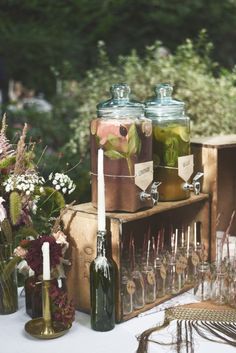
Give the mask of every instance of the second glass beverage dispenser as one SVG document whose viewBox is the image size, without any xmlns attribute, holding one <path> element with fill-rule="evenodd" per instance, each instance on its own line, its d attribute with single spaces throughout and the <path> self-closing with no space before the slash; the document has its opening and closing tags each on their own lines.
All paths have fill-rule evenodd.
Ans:
<svg viewBox="0 0 236 353">
<path fill-rule="evenodd" d="M 173 88 L 170 84 L 158 84 L 155 88 L 156 96 L 150 100 L 146 101 L 146 117 L 151 118 L 153 125 L 153 150 L 154 172 L 154 181 L 160 181 L 159 192 L 161 201 L 172 201 L 186 199 L 190 196 L 189 190 L 184 189 L 184 184 L 192 174 L 193 164 L 192 156 L 190 156 L 190 121 L 184 112 L 184 102 L 172 99 L 171 97 Z M 190 175 L 185 176 L 190 172 Z"/>
</svg>

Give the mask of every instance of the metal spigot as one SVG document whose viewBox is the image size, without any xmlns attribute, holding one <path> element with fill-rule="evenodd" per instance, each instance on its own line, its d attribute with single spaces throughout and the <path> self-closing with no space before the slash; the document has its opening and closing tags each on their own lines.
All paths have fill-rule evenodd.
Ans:
<svg viewBox="0 0 236 353">
<path fill-rule="evenodd" d="M 199 179 L 205 174 L 201 172 L 198 172 L 193 179 L 192 184 L 191 184 L 187 182 L 183 185 L 183 189 L 185 190 L 189 190 L 194 191 L 195 196 L 196 195 L 199 195 L 201 189 L 201 185 L 199 181 Z"/>
<path fill-rule="evenodd" d="M 140 200 L 143 201 L 152 200 L 153 204 L 153 206 L 157 204 L 159 197 L 158 186 L 162 183 L 160 182 L 153 182 L 150 193 L 143 191 L 140 194 Z"/>
</svg>

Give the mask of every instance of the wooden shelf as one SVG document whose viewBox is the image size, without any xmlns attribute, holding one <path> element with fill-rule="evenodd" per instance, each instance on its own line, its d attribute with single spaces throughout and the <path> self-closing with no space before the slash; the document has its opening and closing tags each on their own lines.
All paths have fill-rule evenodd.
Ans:
<svg viewBox="0 0 236 353">
<path fill-rule="evenodd" d="M 106 213 L 107 217 L 112 219 L 116 219 L 123 223 L 133 221 L 139 219 L 145 218 L 153 215 L 171 210 L 177 209 L 179 208 L 197 203 L 201 201 L 205 201 L 209 198 L 207 194 L 201 194 L 199 195 L 193 195 L 188 199 L 179 201 L 163 202 L 158 202 L 158 204 L 152 208 L 138 211 L 134 213 L 114 212 L 110 212 Z M 92 202 L 86 203 L 74 206 L 72 206 L 71 210 L 93 215 L 97 214 L 96 208 L 92 206 Z"/>
</svg>

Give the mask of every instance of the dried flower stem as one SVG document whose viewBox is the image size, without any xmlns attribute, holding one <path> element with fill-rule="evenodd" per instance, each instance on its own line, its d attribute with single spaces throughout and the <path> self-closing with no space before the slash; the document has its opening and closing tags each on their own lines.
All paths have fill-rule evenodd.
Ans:
<svg viewBox="0 0 236 353">
<path fill-rule="evenodd" d="M 6 114 L 5 112 L 2 119 L 2 123 L 1 132 L 0 131 L 1 135 L 4 135 L 6 131 L 7 127 L 6 120 Z"/>
<path fill-rule="evenodd" d="M 230 221 L 228 226 L 226 230 L 223 235 L 222 240 L 222 244 L 221 248 L 223 249 L 223 247 L 225 243 L 226 240 L 227 242 L 227 254 L 228 260 L 230 256 L 229 251 L 229 234 L 234 218 L 236 211 L 234 210 L 231 215 Z M 221 256 L 220 260 L 222 261 L 222 253 L 221 251 Z"/>
<path fill-rule="evenodd" d="M 24 124 L 24 127 L 19 141 L 17 145 L 16 156 L 16 161 L 14 171 L 15 176 L 16 175 L 21 175 L 24 167 L 24 163 L 23 163 L 26 150 L 26 147 L 25 143 L 27 130 L 27 124 Z"/>
<path fill-rule="evenodd" d="M 55 233 L 60 230 L 60 224 L 63 217 L 70 207 L 74 205 L 75 201 L 72 202 L 64 207 L 60 212 L 60 214 L 57 218 L 52 229 L 52 233 Z"/>
</svg>

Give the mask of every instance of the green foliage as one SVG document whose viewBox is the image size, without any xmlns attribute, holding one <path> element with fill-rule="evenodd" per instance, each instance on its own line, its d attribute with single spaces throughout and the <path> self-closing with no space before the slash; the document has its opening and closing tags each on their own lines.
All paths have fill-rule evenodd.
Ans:
<svg viewBox="0 0 236 353">
<path fill-rule="evenodd" d="M 20 228 L 19 233 L 20 234 L 17 234 L 15 238 L 17 238 L 16 245 L 18 245 L 21 239 L 26 239 L 28 237 L 32 237 L 37 238 L 39 233 L 38 232 L 36 229 L 31 226 L 24 226 Z"/>
<path fill-rule="evenodd" d="M 96 49 L 97 41 L 102 40 L 107 43 L 108 52 L 113 62 L 116 62 L 118 54 L 127 55 L 133 47 L 143 56 L 145 47 L 160 39 L 172 52 L 185 38 L 195 38 L 202 28 L 206 28 L 212 41 L 215 45 L 215 58 L 230 68 L 235 64 L 235 30 L 236 4 L 234 0 L 184 0 L 180 1 L 172 0 L 127 0 L 81 0 L 59 1 L 37 0 L 32 1 L 24 0 L 1 0 L 0 15 L 0 52 L 5 59 L 9 77 L 20 80 L 27 86 L 45 92 L 47 97 L 55 92 L 57 80 L 82 77 L 86 69 L 96 66 L 98 59 Z"/>
<path fill-rule="evenodd" d="M 4 169 L 10 167 L 12 165 L 14 165 L 15 161 L 15 157 L 13 156 L 9 156 L 5 158 L 0 161 L 0 169 Z"/>
<path fill-rule="evenodd" d="M 12 229 L 9 221 L 6 217 L 1 223 L 1 231 L 3 232 L 5 239 L 7 243 L 11 243 L 13 238 L 12 233 Z"/>
<path fill-rule="evenodd" d="M 44 187 L 44 191 L 42 201 L 41 200 L 42 204 L 43 204 L 50 201 L 50 204 L 46 206 L 53 209 L 56 207 L 58 209 L 60 209 L 64 207 L 65 205 L 65 200 L 62 194 L 51 187 Z"/>
<path fill-rule="evenodd" d="M 16 191 L 14 191 L 10 193 L 9 201 L 10 205 L 10 217 L 13 225 L 16 225 L 18 222 L 21 216 L 22 206 L 22 200 L 20 194 Z"/>
<path fill-rule="evenodd" d="M 37 192 L 40 196 L 40 200 L 38 203 L 38 209 L 37 213 L 31 216 L 34 228 L 39 234 L 39 229 L 41 234 L 48 235 L 51 233 L 52 226 L 59 212 L 65 205 L 65 200 L 63 194 L 58 191 L 53 188 L 54 187 L 45 186 L 43 192 Z M 20 229 L 20 234 L 26 234 L 31 231 L 27 228 L 23 228 L 23 233 Z M 34 236 L 34 232 L 31 234 Z"/>
<path fill-rule="evenodd" d="M 98 65 L 93 69 L 86 72 L 84 79 L 62 81 L 62 93 L 56 96 L 53 102 L 53 110 L 51 114 L 44 114 L 31 111 L 23 111 L 21 115 L 10 113 L 9 125 L 28 122 L 33 140 L 43 141 L 42 145 L 47 145 L 48 149 L 41 158 L 42 149 L 35 160 L 39 160 L 39 168 L 43 175 L 48 175 L 50 171 L 66 171 L 71 169 L 70 176 L 78 186 L 73 198 L 78 202 L 90 201 L 90 179 L 89 172 L 90 168 L 89 127 L 90 121 L 96 117 L 96 105 L 103 100 L 107 100 L 110 96 L 109 89 L 112 84 L 118 82 L 126 82 L 130 85 L 134 98 L 143 101 L 153 95 L 153 87 L 156 83 L 165 82 L 170 82 L 174 84 L 174 98 L 183 100 L 186 104 L 186 113 L 191 117 L 191 136 L 226 134 L 235 132 L 234 113 L 236 106 L 236 70 L 227 70 L 216 64 L 212 59 L 213 44 L 209 42 L 205 31 L 202 31 L 197 41 L 187 40 L 182 44 L 178 46 L 175 52 L 169 53 L 164 50 L 160 41 L 146 47 L 145 53 L 141 56 L 134 50 L 128 55 L 119 56 L 115 65 L 111 60 L 103 43 L 99 41 L 98 52 Z M 79 163 L 78 167 L 72 168 Z"/>
<path fill-rule="evenodd" d="M 2 280 L 9 284 L 10 277 L 12 273 L 15 269 L 17 264 L 21 261 L 22 261 L 22 258 L 18 256 L 14 256 L 8 263 L 4 265 L 4 272 L 3 269 L 3 264 L 0 264 L 0 278 L 1 282 Z"/>
</svg>

